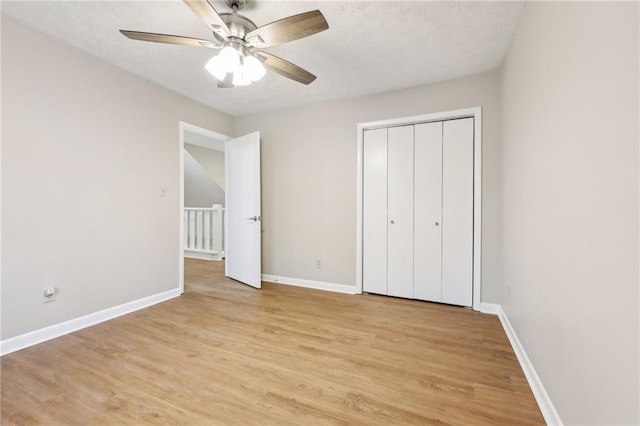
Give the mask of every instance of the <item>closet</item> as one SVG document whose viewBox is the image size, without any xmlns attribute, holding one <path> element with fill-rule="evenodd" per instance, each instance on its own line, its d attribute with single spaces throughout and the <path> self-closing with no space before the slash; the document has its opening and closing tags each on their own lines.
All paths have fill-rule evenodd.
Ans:
<svg viewBox="0 0 640 426">
<path fill-rule="evenodd" d="M 363 139 L 363 189 L 362 279 L 365 292 L 465 306 L 471 306 L 473 289 L 474 121 L 474 117 L 364 130 Z"/>
</svg>

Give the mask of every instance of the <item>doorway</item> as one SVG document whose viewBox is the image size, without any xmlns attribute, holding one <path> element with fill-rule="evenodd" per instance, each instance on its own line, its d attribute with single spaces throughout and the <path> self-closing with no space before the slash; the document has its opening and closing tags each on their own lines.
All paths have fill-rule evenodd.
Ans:
<svg viewBox="0 0 640 426">
<path fill-rule="evenodd" d="M 224 242 L 224 264 L 225 276 L 256 288 L 261 288 L 261 187 L 260 132 L 254 132 L 237 138 L 233 138 L 184 122 L 179 122 L 179 163 L 180 175 L 179 250 L 179 289 L 184 294 L 185 270 L 185 244 L 196 239 L 195 251 L 210 248 L 213 239 L 207 241 L 204 235 L 207 230 L 212 232 L 214 224 L 213 218 L 216 212 L 222 221 L 218 223 L 218 236 L 222 235 Z M 189 217 L 185 217 L 185 158 L 192 154 L 185 150 L 185 145 L 194 145 L 193 152 L 197 151 L 198 146 L 224 153 L 224 172 L 218 175 L 218 180 L 224 188 L 223 192 L 224 208 L 220 205 L 198 212 L 189 211 Z M 189 235 L 186 234 L 186 224 L 189 224 Z M 190 245 L 189 249 L 193 251 L 194 246 Z"/>
<path fill-rule="evenodd" d="M 224 158 L 225 144 L 231 137 L 185 122 L 179 122 L 179 160 L 180 170 L 179 197 L 180 201 L 179 264 L 179 284 L 181 293 L 184 293 L 184 267 L 185 249 L 188 245 L 189 257 L 211 260 L 221 260 L 224 256 L 224 244 L 223 211 L 225 204 L 225 167 Z M 191 243 L 197 239 L 197 244 Z"/>
</svg>

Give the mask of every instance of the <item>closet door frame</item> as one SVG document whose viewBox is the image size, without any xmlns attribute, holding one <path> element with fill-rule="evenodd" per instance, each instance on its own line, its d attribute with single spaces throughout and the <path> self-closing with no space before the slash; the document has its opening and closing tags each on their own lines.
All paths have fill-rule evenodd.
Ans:
<svg viewBox="0 0 640 426">
<path fill-rule="evenodd" d="M 464 118 L 474 118 L 474 153 L 473 214 L 473 297 L 472 308 L 477 311 L 481 311 L 481 304 L 482 282 L 481 277 L 482 253 L 482 163 L 481 159 L 482 147 L 482 107 L 473 107 L 464 109 L 368 122 L 358 123 L 357 128 L 357 206 L 356 251 L 356 293 L 361 294 L 363 290 L 363 147 L 364 131 L 374 129 Z"/>
</svg>

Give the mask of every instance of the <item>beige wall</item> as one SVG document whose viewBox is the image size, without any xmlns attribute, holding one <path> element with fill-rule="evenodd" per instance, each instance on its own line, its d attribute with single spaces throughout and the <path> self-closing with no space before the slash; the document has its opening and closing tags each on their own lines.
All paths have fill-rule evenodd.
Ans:
<svg viewBox="0 0 640 426">
<path fill-rule="evenodd" d="M 231 117 L 201 105 L 57 42 L 2 15 L 2 339 L 178 287 L 179 177 L 178 122 L 182 120 L 222 133 L 231 134 Z M 55 285 L 59 290 L 55 303 L 42 304 L 42 288 Z M 167 198 L 160 198 L 161 185 L 168 189 Z"/>
<path fill-rule="evenodd" d="M 470 77 L 373 96 L 317 104 L 236 118 L 234 134 L 239 135 L 260 130 L 262 143 L 263 243 L 263 272 L 268 274 L 341 284 L 355 285 L 356 247 L 356 123 L 478 106 L 483 106 L 483 301 L 499 302 L 500 296 L 500 162 L 499 122 L 500 104 L 498 72 L 491 72 Z M 315 259 L 322 260 L 322 269 L 315 269 Z"/>
<path fill-rule="evenodd" d="M 220 151 L 218 150 L 205 148 L 195 145 L 189 144 L 185 144 L 185 148 L 202 167 L 224 191 L 225 187 L 225 155 L 224 151 Z"/>
<path fill-rule="evenodd" d="M 639 61 L 638 3 L 533 3 L 528 4 L 505 61 L 503 72 L 503 173 L 504 271 L 503 306 L 565 424 L 638 424 L 639 391 L 638 386 L 639 337 L 638 296 L 638 221 Z"/>
</svg>

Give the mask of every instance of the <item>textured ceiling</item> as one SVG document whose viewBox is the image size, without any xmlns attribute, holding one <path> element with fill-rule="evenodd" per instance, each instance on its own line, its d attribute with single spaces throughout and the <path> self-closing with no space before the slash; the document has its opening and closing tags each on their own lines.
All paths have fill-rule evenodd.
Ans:
<svg viewBox="0 0 640 426">
<path fill-rule="evenodd" d="M 212 34 L 181 0 L 169 1 L 75 1 L 19 2 L 1 1 L 2 13 L 131 72 L 207 105 L 235 116 L 326 100 L 359 96 L 405 88 L 482 72 L 500 66 L 524 5 L 519 2 L 336 1 L 251 1 L 242 13 L 260 26 L 296 13 L 318 9 L 325 15 L 330 27 L 329 31 L 266 50 L 317 74 L 317 81 L 305 86 L 272 73 L 251 86 L 233 89 L 217 89 L 214 77 L 205 71 L 204 65 L 216 52 L 210 49 L 149 43 L 126 39 L 117 30 L 124 29 L 180 35 L 210 39 Z M 211 0 L 217 12 L 228 12 L 223 1 Z"/>
</svg>

